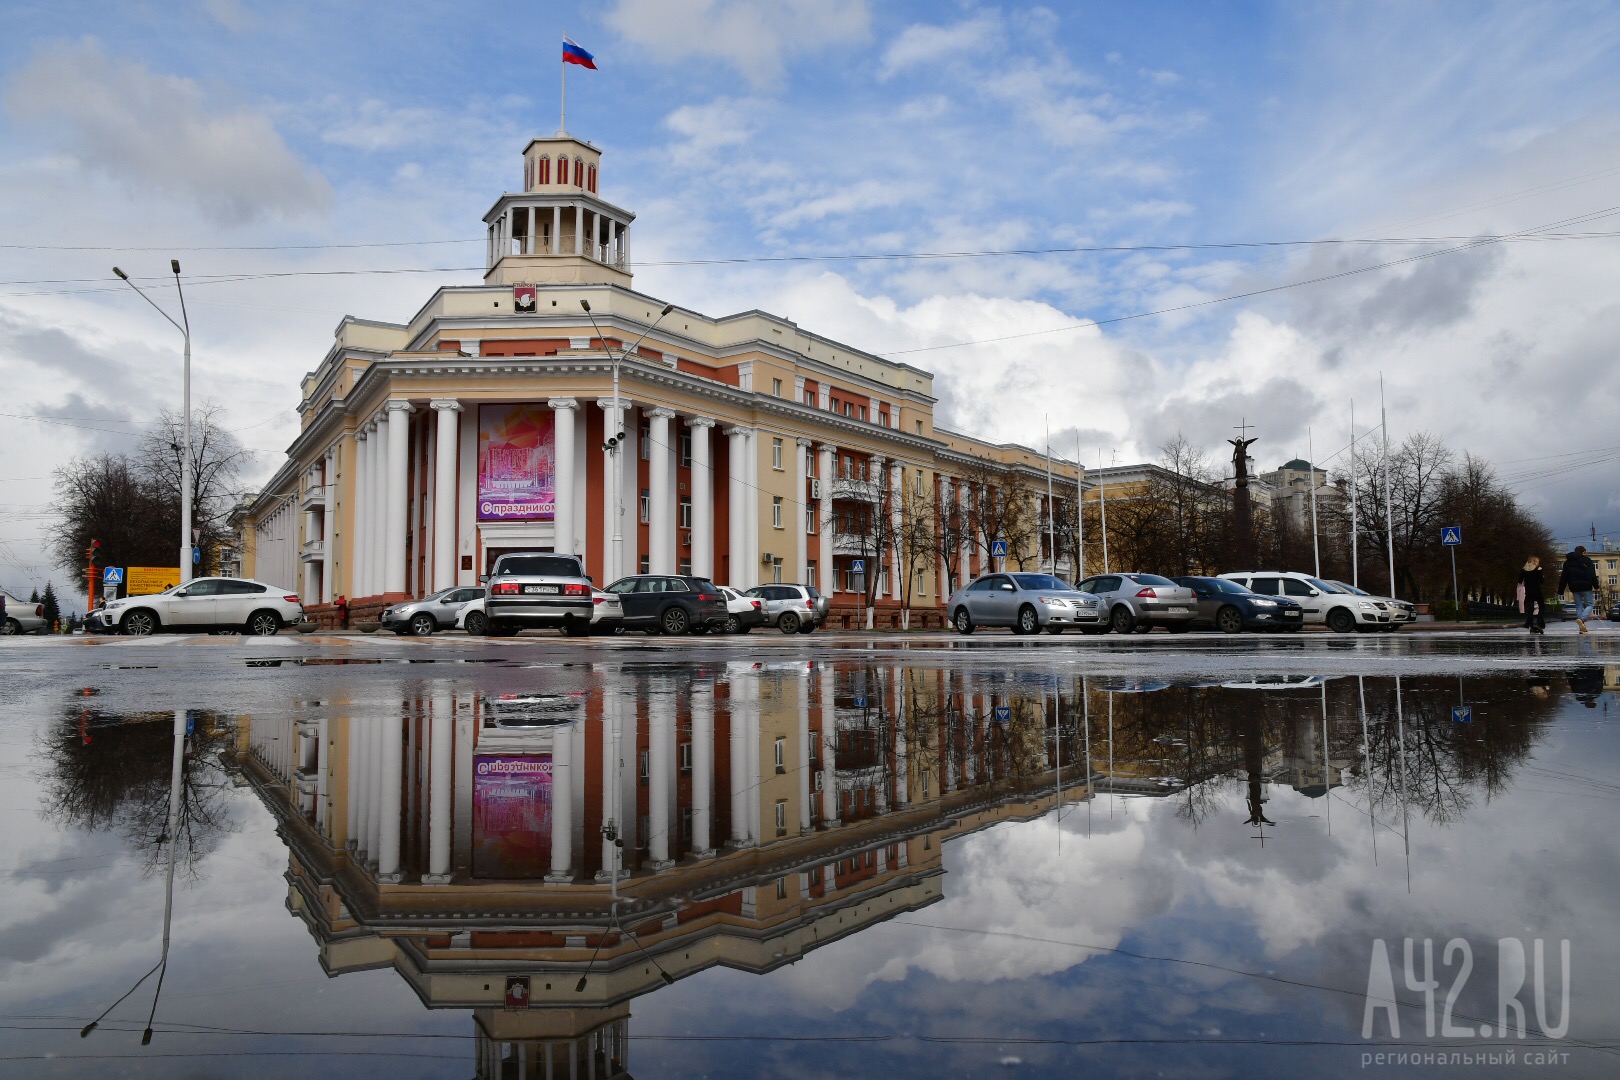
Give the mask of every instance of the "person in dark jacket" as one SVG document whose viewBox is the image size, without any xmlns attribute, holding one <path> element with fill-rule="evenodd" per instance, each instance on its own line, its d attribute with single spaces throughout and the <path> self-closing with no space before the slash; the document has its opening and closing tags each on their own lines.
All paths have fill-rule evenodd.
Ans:
<svg viewBox="0 0 1620 1080">
<path fill-rule="evenodd" d="M 1580 635 L 1589 633 L 1586 620 L 1591 616 L 1595 603 L 1595 594 L 1598 584 L 1598 575 L 1595 565 L 1587 555 L 1585 547 L 1578 544 L 1566 558 L 1559 577 L 1558 590 L 1560 594 L 1567 590 L 1573 594 L 1576 602 L 1576 615 Z"/>
<path fill-rule="evenodd" d="M 1534 634 L 1544 633 L 1545 624 L 1543 611 L 1544 603 L 1544 574 L 1538 556 L 1531 556 L 1524 565 L 1519 576 L 1519 587 L 1522 592 L 1521 607 L 1526 616 L 1525 628 Z"/>
</svg>

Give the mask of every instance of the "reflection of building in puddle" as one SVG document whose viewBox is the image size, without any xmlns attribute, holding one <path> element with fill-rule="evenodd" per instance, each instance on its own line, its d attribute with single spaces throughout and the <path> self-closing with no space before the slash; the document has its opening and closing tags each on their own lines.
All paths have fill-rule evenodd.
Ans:
<svg viewBox="0 0 1620 1080">
<path fill-rule="evenodd" d="M 289 716 L 243 719 L 237 732 L 238 762 L 278 821 L 289 850 L 289 906 L 309 926 L 330 974 L 390 965 L 430 1007 L 473 1009 L 479 1037 L 479 1076 L 623 1075 L 630 1000 L 713 964 L 764 973 L 882 920 L 941 899 L 942 843 L 1000 821 L 1029 819 L 1088 795 L 1077 760 L 1081 733 L 1050 697 L 992 680 L 940 671 L 798 665 L 776 670 L 753 665 L 546 669 L 543 694 L 514 689 L 475 694 L 433 685 L 401 702 L 305 705 Z M 602 836 L 607 824 L 624 840 L 619 880 L 612 881 L 617 847 Z M 509 979 L 527 978 L 522 1008 L 509 1008 Z"/>
</svg>

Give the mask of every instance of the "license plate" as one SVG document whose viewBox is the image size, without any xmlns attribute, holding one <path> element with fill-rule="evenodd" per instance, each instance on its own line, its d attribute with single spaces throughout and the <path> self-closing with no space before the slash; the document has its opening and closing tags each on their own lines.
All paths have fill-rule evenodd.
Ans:
<svg viewBox="0 0 1620 1080">
<path fill-rule="evenodd" d="M 560 591 L 560 587 L 555 585 L 525 585 L 523 589 L 524 594 L 558 594 Z"/>
<path fill-rule="evenodd" d="M 1285 618 L 1297 618 L 1301 616 L 1301 612 L 1297 611 L 1287 611 L 1283 613 Z"/>
</svg>

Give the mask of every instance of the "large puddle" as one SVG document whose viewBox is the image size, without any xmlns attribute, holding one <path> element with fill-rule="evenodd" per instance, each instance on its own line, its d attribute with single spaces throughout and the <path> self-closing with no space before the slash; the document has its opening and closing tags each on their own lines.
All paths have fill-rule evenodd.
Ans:
<svg viewBox="0 0 1620 1080">
<path fill-rule="evenodd" d="M 1137 679 L 840 655 L 826 662 L 647 661 L 471 669 L 383 664 L 311 684 L 306 662 L 199 689 L 190 709 L 153 711 L 119 670 L 73 692 L 36 692 L 0 719 L 5 847 L 0 913 L 7 1075 L 515 1077 L 1100 1075 L 1139 1076 L 1336 1075 L 1367 1071 L 1620 1075 L 1619 774 L 1614 736 L 1616 668 L 1581 662 L 1490 677 L 1289 674 Z"/>
</svg>

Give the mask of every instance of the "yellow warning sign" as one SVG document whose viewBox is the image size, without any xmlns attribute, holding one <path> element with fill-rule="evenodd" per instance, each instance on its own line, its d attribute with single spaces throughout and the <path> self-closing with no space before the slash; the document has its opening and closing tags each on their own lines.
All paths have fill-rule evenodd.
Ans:
<svg viewBox="0 0 1620 1080">
<path fill-rule="evenodd" d="M 126 594 L 130 596 L 147 595 L 162 592 L 180 583 L 180 569 L 176 567 L 128 567 L 126 573 Z"/>
</svg>

